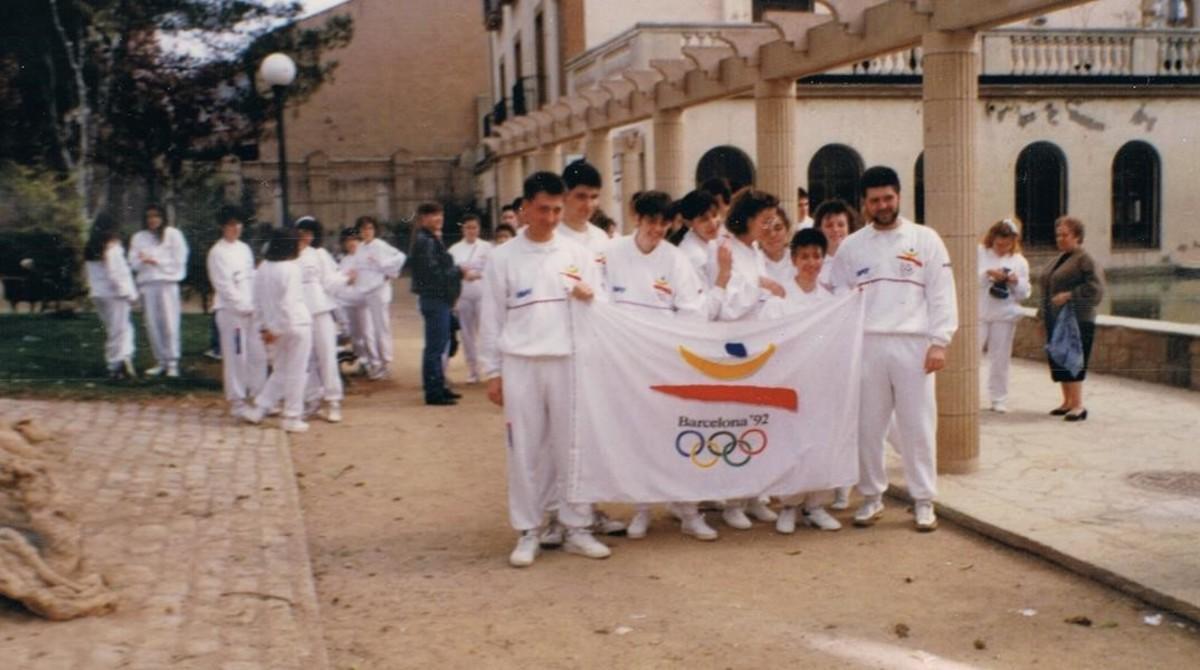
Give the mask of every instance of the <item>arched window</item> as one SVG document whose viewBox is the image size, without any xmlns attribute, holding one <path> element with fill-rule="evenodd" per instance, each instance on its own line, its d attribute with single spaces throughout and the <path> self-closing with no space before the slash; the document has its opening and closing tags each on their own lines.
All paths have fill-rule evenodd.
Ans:
<svg viewBox="0 0 1200 670">
<path fill-rule="evenodd" d="M 1111 243 L 1114 248 L 1159 248 L 1161 163 L 1158 152 L 1146 142 L 1134 141 L 1126 144 L 1117 152 L 1112 165 L 1112 232 Z"/>
<path fill-rule="evenodd" d="M 808 166 L 808 187 L 811 207 L 814 209 L 827 199 L 840 198 L 857 209 L 861 201 L 859 183 L 864 168 L 862 159 L 856 151 L 848 146 L 837 144 L 831 144 L 823 147 L 814 155 Z"/>
<path fill-rule="evenodd" d="M 922 150 L 917 159 L 914 168 L 914 184 L 913 189 L 914 211 L 914 219 L 916 223 L 925 224 L 925 199 L 924 176 L 924 153 Z"/>
<path fill-rule="evenodd" d="M 1016 214 L 1024 224 L 1024 243 L 1029 246 L 1054 246 L 1054 222 L 1067 211 L 1068 204 L 1067 181 L 1067 160 L 1060 148 L 1050 142 L 1036 142 L 1023 149 L 1018 158 L 1016 168 Z"/>
<path fill-rule="evenodd" d="M 733 146 L 723 145 L 709 150 L 701 158 L 696 169 L 696 182 L 698 186 L 707 180 L 716 177 L 724 178 L 729 181 L 731 188 L 735 192 L 742 188 L 753 184 L 755 180 L 755 168 L 749 156 L 741 150 Z"/>
</svg>

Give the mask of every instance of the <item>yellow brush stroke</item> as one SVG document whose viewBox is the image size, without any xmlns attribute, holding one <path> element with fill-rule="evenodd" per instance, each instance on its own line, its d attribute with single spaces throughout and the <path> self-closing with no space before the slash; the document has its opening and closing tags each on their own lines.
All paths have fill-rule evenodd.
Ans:
<svg viewBox="0 0 1200 670">
<path fill-rule="evenodd" d="M 709 360 L 689 351 L 686 347 L 680 346 L 679 352 L 685 362 L 706 376 L 721 380 L 731 380 L 742 379 L 753 375 L 764 365 L 775 352 L 776 348 L 772 343 L 761 353 L 753 358 L 737 363 L 722 363 Z"/>
</svg>

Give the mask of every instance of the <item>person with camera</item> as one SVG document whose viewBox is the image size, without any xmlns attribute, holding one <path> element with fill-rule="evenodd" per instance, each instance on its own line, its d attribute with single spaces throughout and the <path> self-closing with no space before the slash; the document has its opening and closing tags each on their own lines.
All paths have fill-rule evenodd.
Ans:
<svg viewBox="0 0 1200 670">
<path fill-rule="evenodd" d="M 1029 263 L 1021 252 L 1020 227 L 1015 219 L 1007 218 L 993 224 L 986 232 L 978 249 L 979 293 L 979 345 L 986 355 L 989 366 L 988 389 L 991 410 L 1000 413 L 1008 412 L 1007 399 L 1010 362 L 1017 322 L 1021 319 L 1020 303 L 1029 297 L 1031 290 Z"/>
</svg>

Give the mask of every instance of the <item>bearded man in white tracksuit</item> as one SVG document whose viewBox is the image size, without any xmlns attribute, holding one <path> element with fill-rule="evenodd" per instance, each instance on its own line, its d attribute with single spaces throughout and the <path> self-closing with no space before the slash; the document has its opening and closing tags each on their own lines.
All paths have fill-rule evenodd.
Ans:
<svg viewBox="0 0 1200 670">
<path fill-rule="evenodd" d="M 833 273 L 835 285 L 860 288 L 866 294 L 860 418 L 859 424 L 860 476 L 858 487 L 866 500 L 854 516 L 855 525 L 870 526 L 883 516 L 882 496 L 888 485 L 885 464 L 884 441 L 893 412 L 898 430 L 897 446 L 902 458 L 906 483 L 914 502 L 916 529 L 931 532 L 938 525 L 932 502 L 936 494 L 936 409 L 934 373 L 945 366 L 946 350 L 958 326 L 955 287 L 949 256 L 943 241 L 934 230 L 899 217 L 900 187 L 898 175 L 888 167 L 873 167 L 865 172 L 860 180 L 868 225 L 844 240 L 835 259 Z"/>
<path fill-rule="evenodd" d="M 481 312 L 479 361 L 490 401 L 503 406 L 507 423 L 509 507 L 511 525 L 522 534 L 508 560 L 515 567 L 531 566 L 538 553 L 547 510 L 557 510 L 558 521 L 567 528 L 564 550 L 592 558 L 608 558 L 610 550 L 592 536 L 593 510 L 590 504 L 569 503 L 562 499 L 571 441 L 573 416 L 571 402 L 573 348 L 570 329 L 570 300 L 590 301 L 601 281 L 592 251 L 558 236 L 555 229 L 562 214 L 565 185 L 555 173 L 537 172 L 524 181 L 524 213 L 527 225 L 514 239 L 495 249 L 484 273 Z"/>
</svg>

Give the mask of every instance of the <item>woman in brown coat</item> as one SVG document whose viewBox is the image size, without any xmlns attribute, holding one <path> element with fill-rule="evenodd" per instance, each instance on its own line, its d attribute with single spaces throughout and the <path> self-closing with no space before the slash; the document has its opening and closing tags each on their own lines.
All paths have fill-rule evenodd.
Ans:
<svg viewBox="0 0 1200 670">
<path fill-rule="evenodd" d="M 1067 421 L 1081 421 L 1087 418 L 1087 410 L 1083 404 L 1083 385 L 1094 337 L 1096 308 L 1103 294 L 1103 274 L 1092 258 L 1081 246 L 1084 239 L 1084 224 L 1074 217 L 1064 216 L 1056 221 L 1055 229 L 1056 245 L 1062 253 L 1041 272 L 1041 316 L 1048 341 L 1053 334 L 1055 321 L 1061 309 L 1069 303 L 1079 326 L 1084 358 L 1084 367 L 1076 376 L 1050 359 L 1052 380 L 1062 384 L 1063 403 L 1049 413 L 1063 417 Z"/>
</svg>

